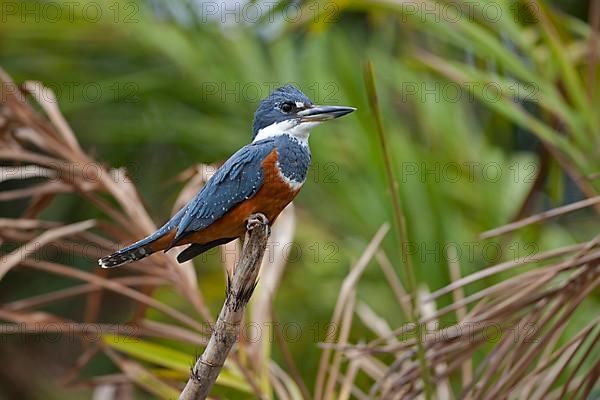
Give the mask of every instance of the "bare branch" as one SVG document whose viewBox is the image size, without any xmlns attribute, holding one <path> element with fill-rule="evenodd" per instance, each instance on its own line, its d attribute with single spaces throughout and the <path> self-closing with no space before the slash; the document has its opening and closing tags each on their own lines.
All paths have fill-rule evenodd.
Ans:
<svg viewBox="0 0 600 400">
<path fill-rule="evenodd" d="M 247 304 L 255 287 L 263 256 L 266 248 L 269 231 L 268 219 L 262 214 L 254 214 L 248 219 L 247 228 L 247 235 L 241 257 L 232 275 L 228 277 L 226 299 L 215 325 L 210 339 L 203 353 L 192 369 L 191 375 L 178 400 L 188 400 L 205 399 L 223 366 L 231 348 L 238 340 L 240 332 L 240 324 Z"/>
</svg>

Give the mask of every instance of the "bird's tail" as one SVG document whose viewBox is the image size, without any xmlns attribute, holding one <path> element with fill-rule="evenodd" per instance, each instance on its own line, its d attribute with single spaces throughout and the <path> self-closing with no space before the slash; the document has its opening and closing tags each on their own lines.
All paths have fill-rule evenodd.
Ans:
<svg viewBox="0 0 600 400">
<path fill-rule="evenodd" d="M 165 249 L 171 241 L 174 232 L 170 230 L 165 226 L 149 236 L 118 251 L 112 254 L 99 259 L 98 264 L 103 268 L 113 268 L 132 262 L 140 260 L 158 251 Z"/>
<path fill-rule="evenodd" d="M 177 212 L 169 221 L 158 230 L 149 236 L 118 251 L 110 255 L 99 259 L 98 264 L 103 268 L 114 268 L 132 262 L 140 260 L 158 251 L 165 250 L 169 248 L 175 235 L 177 225 L 185 213 L 186 209 L 185 207 Z"/>
</svg>

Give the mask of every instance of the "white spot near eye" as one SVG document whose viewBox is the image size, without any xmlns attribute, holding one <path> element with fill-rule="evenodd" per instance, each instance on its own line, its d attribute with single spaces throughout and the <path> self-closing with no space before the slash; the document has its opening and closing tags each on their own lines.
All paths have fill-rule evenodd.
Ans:
<svg viewBox="0 0 600 400">
<path fill-rule="evenodd" d="M 300 108 L 304 108 L 305 104 L 302 102 L 295 102 L 296 106 L 296 107 Z"/>
</svg>

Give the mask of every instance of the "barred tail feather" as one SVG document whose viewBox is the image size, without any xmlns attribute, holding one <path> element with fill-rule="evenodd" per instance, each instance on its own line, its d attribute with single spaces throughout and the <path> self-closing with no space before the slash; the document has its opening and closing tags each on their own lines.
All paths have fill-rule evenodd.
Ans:
<svg viewBox="0 0 600 400">
<path fill-rule="evenodd" d="M 158 251 L 166 249 L 171 242 L 175 234 L 177 225 L 185 213 L 187 207 L 183 207 L 164 225 L 158 230 L 149 236 L 108 256 L 99 259 L 98 264 L 103 268 L 112 268 L 142 259 Z"/>
<path fill-rule="evenodd" d="M 110 255 L 99 259 L 98 264 L 103 268 L 110 268 L 117 267 L 121 265 L 140 260 L 158 251 L 165 249 L 168 244 L 170 243 L 175 232 L 171 226 L 167 224 L 153 234 Z"/>
<path fill-rule="evenodd" d="M 124 249 L 118 251 L 108 256 L 99 259 L 98 264 L 103 268 L 112 268 L 116 267 L 135 261 L 137 261 L 151 255 L 154 251 L 151 244 L 145 245 L 135 245 L 135 244 Z"/>
</svg>

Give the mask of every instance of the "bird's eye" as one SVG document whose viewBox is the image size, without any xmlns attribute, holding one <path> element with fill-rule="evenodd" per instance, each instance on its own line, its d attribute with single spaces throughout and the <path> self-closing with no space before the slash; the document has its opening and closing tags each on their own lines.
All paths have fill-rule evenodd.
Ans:
<svg viewBox="0 0 600 400">
<path fill-rule="evenodd" d="M 285 113 L 290 113 L 294 108 L 294 104 L 290 102 L 286 102 L 282 104 L 280 108 Z"/>
</svg>

